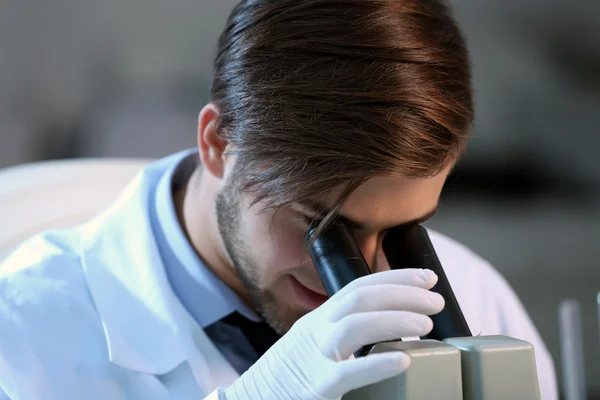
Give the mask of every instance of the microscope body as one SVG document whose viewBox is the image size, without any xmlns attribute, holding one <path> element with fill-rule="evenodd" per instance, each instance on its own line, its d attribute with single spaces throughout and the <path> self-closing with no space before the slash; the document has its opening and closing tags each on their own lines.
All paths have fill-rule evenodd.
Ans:
<svg viewBox="0 0 600 400">
<path fill-rule="evenodd" d="M 533 346 L 528 342 L 505 336 L 472 336 L 469 328 L 425 228 L 418 224 L 394 229 L 387 233 L 382 246 L 391 269 L 414 268 L 427 268 L 435 272 L 439 280 L 431 290 L 442 295 L 446 303 L 444 310 L 432 317 L 434 327 L 431 333 L 421 340 L 409 341 L 396 341 L 367 345 L 355 353 L 355 357 L 367 356 L 372 353 L 392 351 L 403 351 L 411 357 L 411 364 L 407 371 L 395 377 L 352 391 L 344 396 L 342 400 L 505 400 L 509 399 L 528 400 L 541 400 Z M 314 239 L 310 250 L 311 256 L 328 295 L 331 296 L 353 280 L 371 272 L 350 231 L 345 224 L 336 222 Z M 309 229 L 308 238 L 313 233 Z"/>
<path fill-rule="evenodd" d="M 372 385 L 366 386 L 350 392 L 343 396 L 342 400 L 427 400 L 431 399 L 458 400 L 541 400 L 533 346 L 528 342 L 504 336 L 479 336 L 448 339 L 444 341 L 428 340 L 387 342 L 375 345 L 371 352 L 403 351 L 411 357 L 411 365 L 404 373 Z"/>
</svg>

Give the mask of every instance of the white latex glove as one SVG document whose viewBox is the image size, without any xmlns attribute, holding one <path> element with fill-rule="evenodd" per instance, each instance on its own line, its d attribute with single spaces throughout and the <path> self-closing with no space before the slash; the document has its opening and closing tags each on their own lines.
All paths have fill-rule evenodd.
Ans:
<svg viewBox="0 0 600 400">
<path fill-rule="evenodd" d="M 354 358 L 353 353 L 364 345 L 414 336 L 424 336 L 432 330 L 434 324 L 428 316 L 440 312 L 444 306 L 444 298 L 439 294 L 429 291 L 437 281 L 437 275 L 430 270 L 404 269 L 380 272 L 359 278 L 346 286 L 318 308 L 298 320 L 286 334 L 261 357 L 256 363 L 229 387 L 214 392 L 208 399 L 247 400 L 331 400 L 339 398 L 351 390 L 381 381 L 405 371 L 410 366 L 410 358 L 403 352 L 389 352 Z"/>
</svg>

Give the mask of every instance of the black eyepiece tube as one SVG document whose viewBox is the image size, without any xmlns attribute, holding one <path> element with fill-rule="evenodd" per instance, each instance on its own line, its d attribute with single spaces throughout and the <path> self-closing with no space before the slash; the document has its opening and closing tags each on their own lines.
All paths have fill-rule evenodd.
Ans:
<svg viewBox="0 0 600 400">
<path fill-rule="evenodd" d="M 430 269 L 438 275 L 438 282 L 431 290 L 442 295 L 445 300 L 445 307 L 441 312 L 431 317 L 434 325 L 432 332 L 421 339 L 432 339 L 441 341 L 447 338 L 458 337 L 468 337 L 472 335 L 444 271 L 435 251 L 425 228 L 420 225 L 414 225 L 407 227 L 400 227 L 390 230 L 384 238 L 382 246 L 388 262 L 392 269 L 416 268 L 423 268 Z"/>
<path fill-rule="evenodd" d="M 318 236 L 314 241 L 310 250 L 310 254 L 328 296 L 331 297 L 349 283 L 356 279 L 371 273 L 367 263 L 364 258 L 350 231 L 345 224 L 339 222 L 335 222 Z M 355 357 L 361 357 L 367 355 L 374 345 L 365 345 L 355 352 Z M 307 235 L 307 239 L 311 237 L 315 228 L 311 228 Z"/>
<path fill-rule="evenodd" d="M 360 277 L 370 274 L 370 269 L 352 235 L 349 229 L 342 223 L 335 222 L 316 238 L 310 250 L 311 257 L 323 284 L 327 294 L 330 297 L 352 281 Z M 308 238 L 313 234 L 314 228 L 311 228 L 308 233 Z"/>
</svg>

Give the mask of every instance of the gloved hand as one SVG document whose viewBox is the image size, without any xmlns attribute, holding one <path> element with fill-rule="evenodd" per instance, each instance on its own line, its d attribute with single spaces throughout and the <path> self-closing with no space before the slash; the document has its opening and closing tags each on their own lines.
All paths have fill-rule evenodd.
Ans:
<svg viewBox="0 0 600 400">
<path fill-rule="evenodd" d="M 410 364 L 410 358 L 403 352 L 389 352 L 354 358 L 353 353 L 364 345 L 413 336 L 424 336 L 432 330 L 433 322 L 428 316 L 440 312 L 444 306 L 444 299 L 439 294 L 429 291 L 437 281 L 437 275 L 430 270 L 412 269 L 386 271 L 362 277 L 350 283 L 318 308 L 298 320 L 286 334 L 261 357 L 257 362 L 228 388 L 219 390 L 219 399 L 236 400 L 333 400 L 356 388 L 372 384 L 396 375 L 406 370 Z"/>
</svg>

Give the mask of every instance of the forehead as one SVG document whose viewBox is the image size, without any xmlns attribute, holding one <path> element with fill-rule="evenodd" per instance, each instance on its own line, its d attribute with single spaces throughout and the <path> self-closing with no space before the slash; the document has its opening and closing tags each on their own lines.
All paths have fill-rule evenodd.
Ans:
<svg viewBox="0 0 600 400">
<path fill-rule="evenodd" d="M 449 168 L 430 178 L 376 177 L 369 180 L 354 191 L 345 202 L 341 210 L 341 214 L 348 219 L 359 222 L 370 230 L 379 230 L 402 224 L 420 218 L 429 213 L 437 207 L 442 189 L 448 174 Z"/>
</svg>

